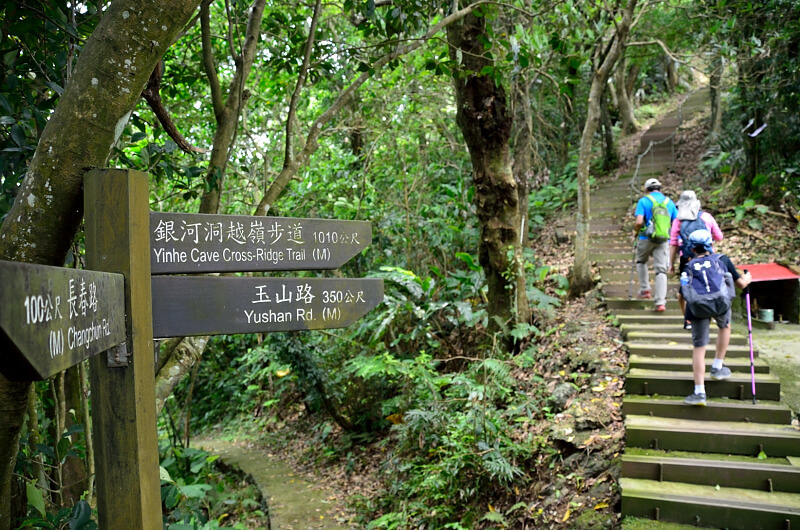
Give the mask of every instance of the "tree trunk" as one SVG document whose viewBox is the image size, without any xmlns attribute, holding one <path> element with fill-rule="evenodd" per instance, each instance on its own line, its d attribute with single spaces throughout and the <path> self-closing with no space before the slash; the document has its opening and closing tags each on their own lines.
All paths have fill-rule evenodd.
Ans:
<svg viewBox="0 0 800 530">
<path fill-rule="evenodd" d="M 230 149 L 233 144 L 239 119 L 246 97 L 245 84 L 251 71 L 258 45 L 261 24 L 266 0 L 256 0 L 250 7 L 244 44 L 241 54 L 232 57 L 236 68 L 225 99 L 220 86 L 214 61 L 210 23 L 210 3 L 203 3 L 201 10 L 201 25 L 203 49 L 203 62 L 211 88 L 212 100 L 217 127 L 214 137 L 210 160 L 206 175 L 206 189 L 201 199 L 199 212 L 215 214 L 219 211 L 221 193 Z M 228 24 L 235 24 L 231 19 Z"/>
<path fill-rule="evenodd" d="M 80 500 L 83 494 L 87 490 L 88 478 L 84 459 L 74 455 L 66 456 L 63 471 L 62 502 L 64 506 L 71 507 Z M 80 379 L 80 372 L 77 365 L 65 371 L 64 390 L 64 396 L 66 403 L 65 426 L 68 430 L 74 424 L 83 422 L 83 415 L 81 394 L 82 390 L 82 383 Z M 89 425 L 84 425 L 84 434 L 86 438 L 90 437 Z M 75 434 L 71 437 L 73 446 L 80 435 Z"/>
<path fill-rule="evenodd" d="M 500 325 L 513 324 L 517 301 L 525 296 L 516 287 L 516 277 L 523 274 L 522 265 L 518 259 L 520 244 L 520 220 L 518 188 L 511 169 L 508 144 L 512 121 L 507 108 L 505 91 L 489 76 L 480 74 L 484 67 L 492 65 L 492 61 L 483 55 L 486 36 L 486 18 L 470 14 L 457 23 L 448 26 L 447 33 L 451 57 L 460 67 L 453 72 L 457 109 L 457 122 L 467 143 L 473 168 L 473 180 L 476 190 L 475 198 L 480 229 L 479 256 L 488 284 L 488 311 L 491 323 L 491 331 L 497 331 Z M 508 280 L 508 271 L 514 276 Z"/>
<path fill-rule="evenodd" d="M 124 3 L 112 2 L 105 11 L 101 21 L 82 49 L 76 68 L 43 132 L 14 204 L 0 229 L 0 259 L 61 266 L 82 218 L 82 180 L 87 167 L 104 167 L 113 146 L 121 134 L 155 66 L 194 12 L 201 0 L 132 0 Z M 0 530 L 10 529 L 9 502 L 11 476 L 15 463 L 18 441 L 26 407 L 29 383 L 9 381 L 0 374 Z"/>
<path fill-rule="evenodd" d="M 640 71 L 640 66 L 634 63 L 627 71 L 625 87 L 629 101 L 633 95 L 636 84 L 637 78 Z"/>
<path fill-rule="evenodd" d="M 518 206 L 520 217 L 520 240 L 518 260 L 524 265 L 524 257 L 521 252 L 529 246 L 528 228 L 529 218 L 529 195 L 534 172 L 533 162 L 535 154 L 532 119 L 530 111 L 530 97 L 527 78 L 522 75 L 521 82 L 515 91 L 517 115 L 519 119 L 514 120 L 513 125 L 517 132 L 514 136 L 514 157 L 512 167 L 514 178 L 517 184 Z M 517 309 L 519 322 L 528 322 L 531 316 L 527 296 L 518 296 Z M 518 295 L 526 294 L 525 274 L 518 274 L 516 287 Z"/>
<path fill-rule="evenodd" d="M 203 61 L 211 89 L 213 105 L 217 128 L 216 128 L 206 176 L 206 188 L 201 200 L 199 213 L 215 214 L 219 212 L 221 195 L 224 183 L 224 177 L 230 150 L 235 142 L 235 135 L 247 96 L 244 87 L 253 65 L 258 47 L 259 33 L 265 6 L 265 0 L 256 0 L 249 9 L 247 26 L 243 49 L 231 61 L 237 66 L 225 96 L 220 86 L 213 57 L 212 32 L 210 25 L 210 4 L 204 3 L 201 9 L 201 22 Z M 201 358 L 209 337 L 183 337 L 176 347 L 169 350 L 167 355 L 176 354 L 175 359 L 169 358 L 163 360 L 167 367 L 158 370 L 156 374 L 156 414 L 160 413 L 164 402 L 174 388 Z"/>
<path fill-rule="evenodd" d="M 639 131 L 639 126 L 634 115 L 633 106 L 630 100 L 628 90 L 626 89 L 627 83 L 625 74 L 626 70 L 626 62 L 624 54 L 620 59 L 614 74 L 615 80 L 614 85 L 619 112 L 621 123 L 621 129 L 623 134 L 630 134 Z"/>
<path fill-rule="evenodd" d="M 668 56 L 664 57 L 666 83 L 668 92 L 671 94 L 674 93 L 678 85 L 678 73 L 677 64 L 675 60 Z"/>
<path fill-rule="evenodd" d="M 615 143 L 608 101 L 608 90 L 604 89 L 601 99 L 601 103 L 600 107 L 602 128 L 603 132 L 604 146 L 603 150 L 604 154 L 603 169 L 606 171 L 616 168 L 619 160 L 617 148 Z"/>
<path fill-rule="evenodd" d="M 621 12 L 621 18 L 606 50 L 605 56 L 599 58 L 593 76 L 587 104 L 587 115 L 580 142 L 577 172 L 578 194 L 578 209 L 576 223 L 575 254 L 573 267 L 570 277 L 570 295 L 578 296 L 592 288 L 591 269 L 588 253 L 588 248 L 590 229 L 590 196 L 589 179 L 592 141 L 598 126 L 603 91 L 613 67 L 621 53 L 629 31 L 637 0 L 629 0 L 627 5 Z"/>
<path fill-rule="evenodd" d="M 724 64 L 724 60 L 718 52 L 712 62 L 712 69 L 709 76 L 709 87 L 711 107 L 709 130 L 710 139 L 712 144 L 717 144 L 722 128 L 722 77 Z"/>
</svg>

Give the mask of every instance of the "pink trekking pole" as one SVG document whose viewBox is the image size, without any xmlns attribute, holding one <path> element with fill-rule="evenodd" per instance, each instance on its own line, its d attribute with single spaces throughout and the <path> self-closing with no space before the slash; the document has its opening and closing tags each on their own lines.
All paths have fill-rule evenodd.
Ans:
<svg viewBox="0 0 800 530">
<path fill-rule="evenodd" d="M 752 329 L 750 302 L 750 294 L 749 285 L 744 289 L 745 295 L 745 299 L 747 310 L 748 332 L 750 355 L 751 378 L 752 392 L 752 400 L 753 404 L 756 404 L 756 387 L 755 383 L 754 360 Z M 745 268 L 744 273 L 748 272 Z"/>
</svg>

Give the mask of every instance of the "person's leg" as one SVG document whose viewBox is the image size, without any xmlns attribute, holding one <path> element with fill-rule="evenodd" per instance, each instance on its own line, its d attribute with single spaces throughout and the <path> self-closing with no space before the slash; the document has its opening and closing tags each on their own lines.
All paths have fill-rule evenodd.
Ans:
<svg viewBox="0 0 800 530">
<path fill-rule="evenodd" d="M 654 303 L 657 306 L 666 304 L 666 300 L 668 279 L 667 276 L 669 264 L 669 255 L 668 242 L 664 242 L 653 246 L 652 254 L 654 263 L 655 279 Z"/>
<path fill-rule="evenodd" d="M 696 319 L 692 321 L 693 367 L 694 385 L 704 385 L 705 362 L 704 357 L 709 339 L 710 319 Z"/>
<path fill-rule="evenodd" d="M 710 372 L 711 378 L 717 380 L 723 380 L 729 378 L 731 374 L 730 368 L 724 366 L 723 363 L 729 343 L 731 334 L 731 325 L 730 327 L 731 314 L 730 309 L 724 316 L 716 317 L 716 321 L 718 328 L 718 335 L 716 343 L 716 350 L 715 357 Z"/>
<path fill-rule="evenodd" d="M 691 405 L 697 405 L 702 406 L 706 405 L 706 394 L 704 384 L 705 362 L 704 358 L 709 335 L 709 331 L 710 319 L 697 319 L 692 321 L 692 332 L 693 354 L 692 362 L 694 389 L 693 394 L 685 398 L 684 402 Z"/>
<path fill-rule="evenodd" d="M 637 243 L 636 258 L 636 270 L 639 283 L 639 292 L 642 293 L 650 290 L 649 276 L 647 263 L 651 253 L 652 245 L 649 239 L 639 239 Z"/>
</svg>

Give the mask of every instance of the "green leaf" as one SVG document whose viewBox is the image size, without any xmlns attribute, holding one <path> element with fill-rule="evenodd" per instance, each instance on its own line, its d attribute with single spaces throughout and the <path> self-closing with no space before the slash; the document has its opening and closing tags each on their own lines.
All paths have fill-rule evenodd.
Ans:
<svg viewBox="0 0 800 530">
<path fill-rule="evenodd" d="M 767 459 L 767 454 L 762 450 L 761 450 L 758 455 L 757 458 L 761 460 L 763 460 Z"/>
<path fill-rule="evenodd" d="M 24 148 L 26 145 L 26 138 L 24 130 L 18 125 L 20 124 L 16 124 L 12 126 L 11 133 L 12 138 L 16 144 L 20 147 Z"/>
<path fill-rule="evenodd" d="M 35 482 L 26 482 L 26 494 L 28 503 L 32 505 L 43 517 L 46 516 L 45 505 L 44 499 L 41 490 L 38 489 Z"/>
<path fill-rule="evenodd" d="M 748 221 L 748 223 L 749 227 L 755 230 L 760 230 L 763 228 L 763 224 L 761 220 L 757 218 L 753 218 Z"/>
<path fill-rule="evenodd" d="M 207 491 L 211 490 L 213 486 L 206 484 L 195 484 L 181 487 L 181 491 L 186 497 L 191 498 L 197 498 L 201 499 L 205 497 Z"/>
<path fill-rule="evenodd" d="M 461 252 L 456 252 L 455 256 L 466 264 L 471 270 L 476 271 L 480 271 L 481 269 L 480 265 L 475 263 L 474 259 L 470 254 Z"/>
<path fill-rule="evenodd" d="M 160 466 L 159 471 L 160 477 L 160 481 L 170 483 L 175 483 L 174 482 L 171 478 L 169 473 L 165 468 Z"/>
<path fill-rule="evenodd" d="M 92 519 L 92 510 L 89 504 L 85 500 L 81 500 L 72 508 L 71 518 L 69 522 L 69 528 L 72 530 L 93 530 L 97 529 L 97 524 Z"/>
</svg>

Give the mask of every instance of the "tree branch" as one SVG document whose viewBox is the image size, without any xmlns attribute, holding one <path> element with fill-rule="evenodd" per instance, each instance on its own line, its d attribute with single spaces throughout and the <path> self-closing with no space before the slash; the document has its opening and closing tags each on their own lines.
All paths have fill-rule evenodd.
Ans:
<svg viewBox="0 0 800 530">
<path fill-rule="evenodd" d="M 160 95 L 160 90 L 161 82 L 164 70 L 164 64 L 162 60 L 156 67 L 151 75 L 147 85 L 142 92 L 142 96 L 147 102 L 153 111 L 166 132 L 176 143 L 181 150 L 188 153 L 205 153 L 208 151 L 192 145 L 181 135 L 163 104 Z"/>
</svg>

